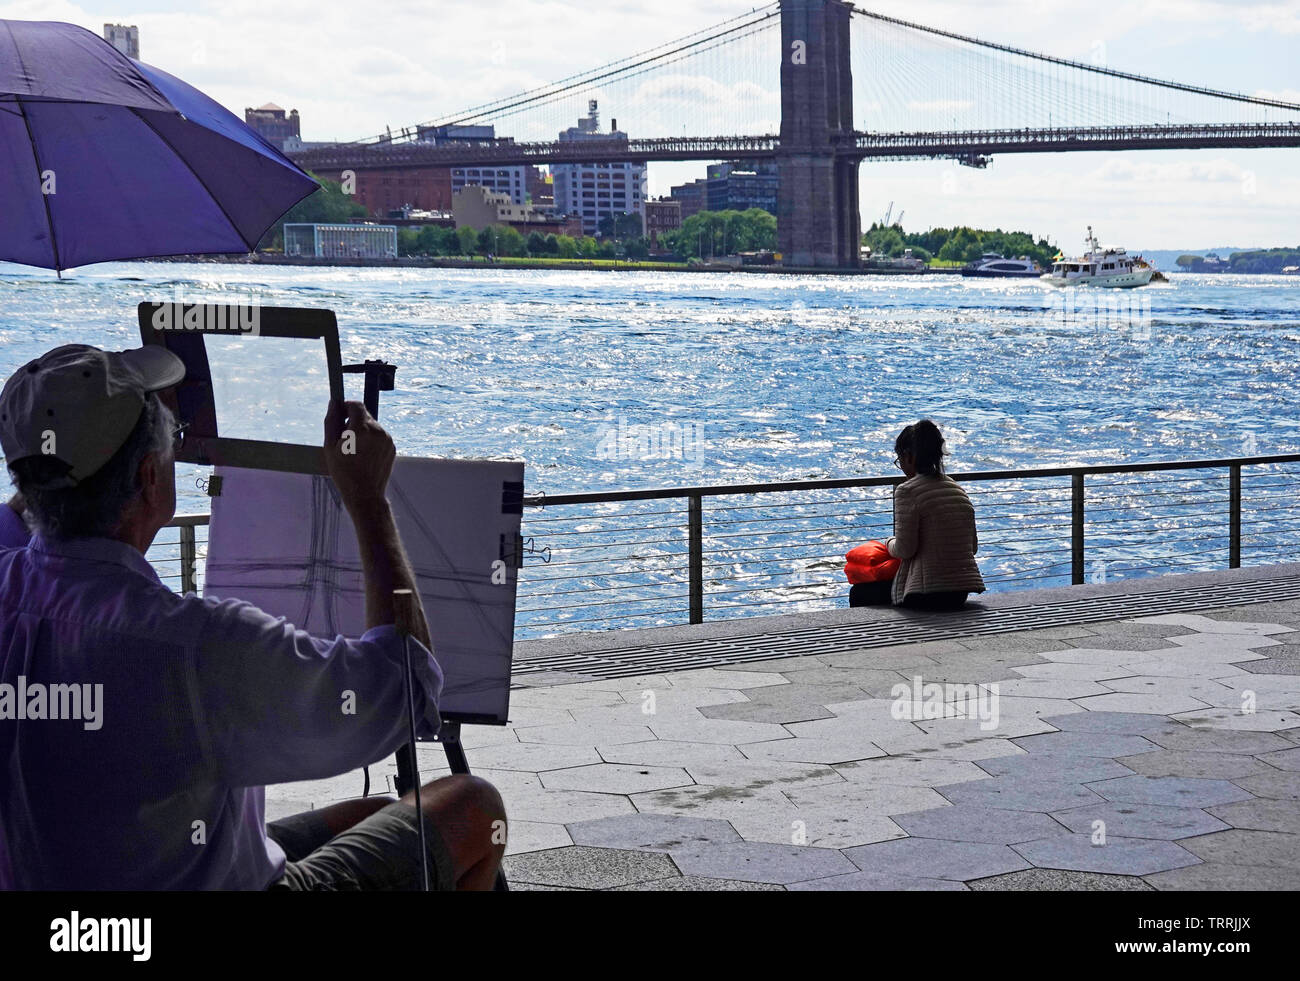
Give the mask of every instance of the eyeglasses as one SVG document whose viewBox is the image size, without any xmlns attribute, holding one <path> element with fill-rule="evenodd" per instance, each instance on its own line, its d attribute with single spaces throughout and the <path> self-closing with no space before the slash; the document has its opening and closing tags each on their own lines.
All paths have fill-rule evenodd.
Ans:
<svg viewBox="0 0 1300 981">
<path fill-rule="evenodd" d="M 898 469 L 902 470 L 902 465 L 899 457 L 896 456 L 893 460 L 893 466 Z"/>
<path fill-rule="evenodd" d="M 178 453 L 182 446 L 184 434 L 188 429 L 190 424 L 186 422 L 178 424 L 171 432 L 173 451 Z"/>
</svg>

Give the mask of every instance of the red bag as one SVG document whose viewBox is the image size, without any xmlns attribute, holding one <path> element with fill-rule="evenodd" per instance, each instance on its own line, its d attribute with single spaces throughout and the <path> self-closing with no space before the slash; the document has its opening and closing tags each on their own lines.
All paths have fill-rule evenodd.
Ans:
<svg viewBox="0 0 1300 981">
<path fill-rule="evenodd" d="M 844 568 L 847 580 L 852 584 L 887 581 L 895 576 L 902 561 L 890 555 L 885 544 L 877 539 L 846 552 L 847 563 Z"/>
</svg>

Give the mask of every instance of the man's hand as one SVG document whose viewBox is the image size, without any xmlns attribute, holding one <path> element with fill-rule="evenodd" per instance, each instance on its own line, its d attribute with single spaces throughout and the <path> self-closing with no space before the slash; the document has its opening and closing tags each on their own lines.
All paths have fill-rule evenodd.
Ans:
<svg viewBox="0 0 1300 981">
<path fill-rule="evenodd" d="M 345 505 L 351 513 L 383 501 L 396 454 L 393 440 L 371 415 L 362 403 L 353 401 L 332 401 L 324 421 L 324 448 L 327 467 Z"/>
</svg>

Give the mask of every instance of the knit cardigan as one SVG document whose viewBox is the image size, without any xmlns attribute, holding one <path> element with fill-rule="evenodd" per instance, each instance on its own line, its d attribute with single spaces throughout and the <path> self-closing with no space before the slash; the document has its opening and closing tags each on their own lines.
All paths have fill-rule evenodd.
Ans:
<svg viewBox="0 0 1300 981">
<path fill-rule="evenodd" d="M 887 541 L 889 553 L 902 561 L 892 586 L 892 602 L 899 605 L 910 594 L 955 591 L 984 592 L 985 586 L 974 558 L 978 545 L 974 509 L 966 492 L 948 476 L 917 475 L 896 486 L 894 497 L 894 536 Z"/>
</svg>

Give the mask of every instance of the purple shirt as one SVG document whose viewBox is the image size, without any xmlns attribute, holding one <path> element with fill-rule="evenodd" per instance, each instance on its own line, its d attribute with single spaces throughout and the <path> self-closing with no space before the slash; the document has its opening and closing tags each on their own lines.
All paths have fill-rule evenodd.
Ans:
<svg viewBox="0 0 1300 981">
<path fill-rule="evenodd" d="M 370 629 L 359 639 L 318 639 L 244 602 L 176 594 L 161 583 L 149 562 L 130 545 L 107 539 L 32 540 L 12 509 L 0 503 L 0 685 L 12 685 L 11 708 L 25 690 L 28 719 L 0 721 L 0 886 L 24 889 L 263 889 L 283 873 L 285 853 L 264 834 L 264 785 L 328 777 L 383 759 L 404 742 L 407 730 L 401 642 L 393 625 Z M 413 640 L 416 709 L 425 733 L 437 728 L 442 674 L 429 652 Z M 75 700 L 65 687 L 59 718 L 31 718 L 35 690 L 53 707 L 55 685 L 79 685 L 83 696 L 80 717 L 70 717 Z M 96 720 L 89 712 L 101 684 Z"/>
</svg>

